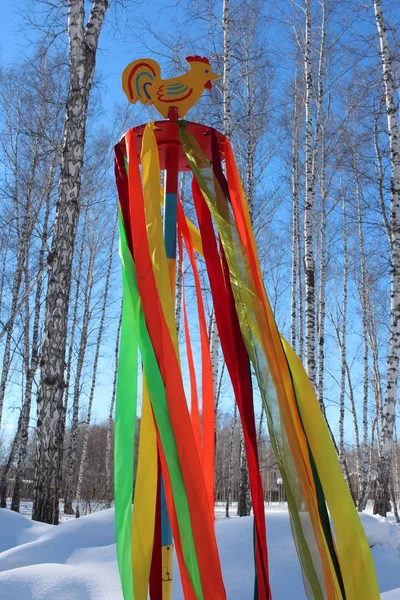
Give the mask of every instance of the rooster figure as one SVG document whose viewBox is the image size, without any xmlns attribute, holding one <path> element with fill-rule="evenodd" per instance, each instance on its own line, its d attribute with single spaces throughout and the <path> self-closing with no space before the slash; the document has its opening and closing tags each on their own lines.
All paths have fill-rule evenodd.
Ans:
<svg viewBox="0 0 400 600">
<path fill-rule="evenodd" d="M 178 118 L 185 116 L 188 111 L 200 98 L 205 88 L 212 89 L 212 84 L 218 77 L 212 70 L 208 59 L 198 56 L 190 56 L 186 58 L 190 66 L 190 71 L 176 78 L 164 80 L 161 77 L 161 70 L 159 64 L 151 59 L 139 59 L 129 64 L 122 73 L 122 83 L 123 89 L 130 103 L 153 104 L 161 115 L 166 119 L 169 115 L 171 106 L 176 108 Z"/>
</svg>

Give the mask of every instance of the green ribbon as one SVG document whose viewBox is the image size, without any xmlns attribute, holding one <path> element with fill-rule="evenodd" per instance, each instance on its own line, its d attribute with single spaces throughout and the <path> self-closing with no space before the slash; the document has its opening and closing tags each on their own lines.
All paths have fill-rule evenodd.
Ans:
<svg viewBox="0 0 400 600">
<path fill-rule="evenodd" d="M 136 424 L 138 357 L 138 342 L 135 324 L 134 307 L 130 292 L 126 270 L 122 269 L 123 285 L 123 303 L 116 400 L 114 455 L 115 518 L 116 526 L 117 557 L 124 600 L 133 600 L 133 586 L 131 556 L 132 544 L 132 511 L 134 472 L 134 444 Z M 120 241 L 120 254 L 122 260 L 123 248 L 126 243 L 125 232 Z M 120 231 L 122 221 L 120 215 Z"/>
<path fill-rule="evenodd" d="M 169 415 L 164 383 L 160 371 L 146 324 L 137 284 L 135 264 L 128 246 L 122 217 L 120 212 L 120 250 L 123 270 L 124 292 L 124 305 L 129 303 L 132 316 L 129 325 L 130 337 L 139 348 L 143 364 L 143 368 L 158 432 L 168 468 L 185 564 L 197 599 L 203 600 L 203 595 L 187 497 L 180 465 L 179 457 Z M 123 586 L 124 599 L 129 600 L 133 599 L 131 568 L 131 545 L 127 551 L 128 541 L 132 542 L 132 538 L 128 538 L 127 527 L 125 522 L 119 530 L 117 527 L 117 551 L 119 560 L 121 579 Z M 116 485 L 115 489 L 116 505 L 118 496 L 120 503 L 129 503 L 129 519 L 126 510 L 124 516 L 131 530 L 131 517 L 132 491 L 130 500 L 122 488 Z M 119 369 L 123 368 L 122 337 Z M 130 412 L 129 417 L 129 423 L 135 423 L 135 419 Z M 129 388 L 123 388 L 128 399 L 130 392 Z M 127 573 L 127 566 L 129 562 L 129 579 Z M 128 431 L 124 430 L 123 435 L 127 436 Z M 131 449 L 124 446 L 126 452 Z M 128 378 L 129 386 L 132 377 Z"/>
</svg>

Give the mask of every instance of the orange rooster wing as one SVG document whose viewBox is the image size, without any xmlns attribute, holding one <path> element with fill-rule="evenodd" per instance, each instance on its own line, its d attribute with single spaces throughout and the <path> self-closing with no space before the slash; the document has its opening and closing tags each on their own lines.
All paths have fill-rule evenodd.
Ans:
<svg viewBox="0 0 400 600">
<path fill-rule="evenodd" d="M 161 72 L 159 64 L 155 61 L 151 59 L 139 59 L 129 64 L 124 70 L 122 76 L 122 87 L 130 103 L 135 103 L 138 101 L 144 104 L 153 104 L 156 97 L 156 91 L 160 84 L 161 80 Z"/>
</svg>

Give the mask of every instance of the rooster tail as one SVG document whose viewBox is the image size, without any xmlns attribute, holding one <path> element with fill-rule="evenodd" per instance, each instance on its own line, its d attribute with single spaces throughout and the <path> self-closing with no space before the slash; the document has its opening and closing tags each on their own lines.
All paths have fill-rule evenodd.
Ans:
<svg viewBox="0 0 400 600">
<path fill-rule="evenodd" d="M 124 70 L 122 76 L 122 87 L 130 103 L 134 104 L 138 101 L 144 104 L 151 104 L 153 101 L 153 95 L 156 83 L 160 81 L 161 73 L 160 67 L 158 63 L 151 59 L 139 59 L 129 64 Z"/>
</svg>

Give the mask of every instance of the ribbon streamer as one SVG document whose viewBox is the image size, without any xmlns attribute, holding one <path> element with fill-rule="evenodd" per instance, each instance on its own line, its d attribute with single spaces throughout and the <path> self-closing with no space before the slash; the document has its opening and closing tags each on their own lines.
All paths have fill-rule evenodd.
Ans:
<svg viewBox="0 0 400 600">
<path fill-rule="evenodd" d="M 146 125 L 141 142 L 140 167 L 137 152 L 137 133 L 131 129 L 116 147 L 116 175 L 120 209 L 120 245 L 124 295 L 115 428 L 115 494 L 118 561 L 124 600 L 147 600 L 168 600 L 172 595 L 171 582 L 162 578 L 169 574 L 172 542 L 161 507 L 165 498 L 186 600 L 226 600 L 225 590 L 214 529 L 214 479 L 215 429 L 214 390 L 203 294 L 195 253 L 204 257 L 221 345 L 242 423 L 254 517 L 254 600 L 271 600 L 264 501 L 257 444 L 251 368 L 265 409 L 270 439 L 285 488 L 293 534 L 302 569 L 305 589 L 309 600 L 379 600 L 379 593 L 370 550 L 358 515 L 340 470 L 340 466 L 315 394 L 299 359 L 278 331 L 263 283 L 249 212 L 229 140 L 211 134 L 208 157 L 184 122 L 175 123 L 182 149 L 193 176 L 192 190 L 198 228 L 188 219 L 177 197 L 178 247 L 183 270 L 184 251 L 188 258 L 195 289 L 201 360 L 201 395 L 197 388 L 197 363 L 191 340 L 185 296 L 185 275 L 182 279 L 185 344 L 188 359 L 192 409 L 190 413 L 184 388 L 174 311 L 175 250 L 171 241 L 175 236 L 174 223 L 169 219 L 170 240 L 166 254 L 160 203 L 160 166 L 154 124 Z M 132 499 L 134 434 L 136 423 L 136 390 L 139 352 L 142 363 L 143 384 L 139 450 L 135 492 Z"/>
</svg>

